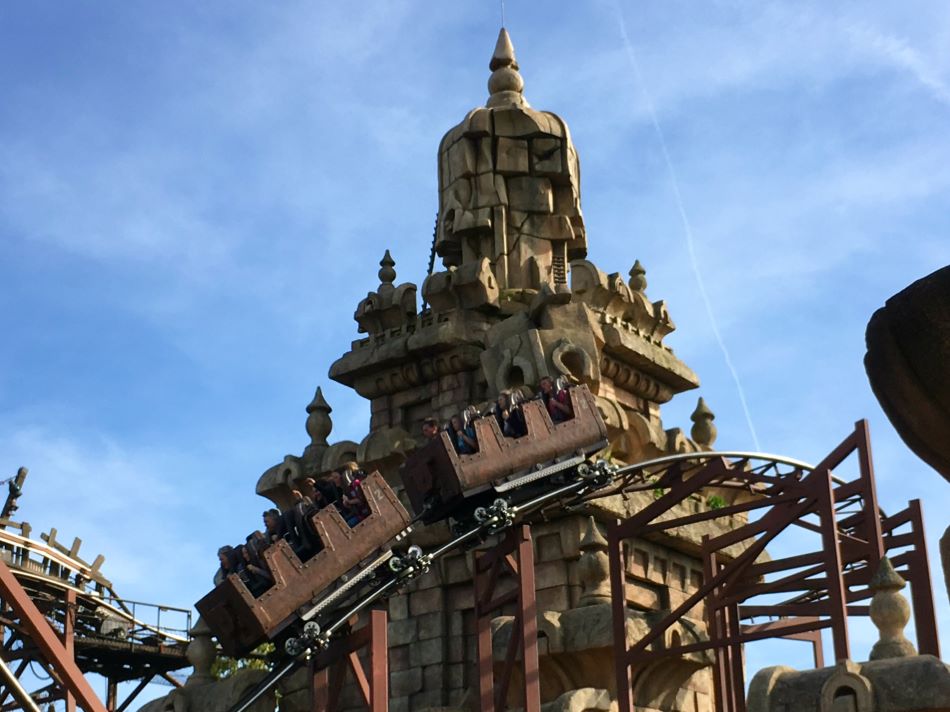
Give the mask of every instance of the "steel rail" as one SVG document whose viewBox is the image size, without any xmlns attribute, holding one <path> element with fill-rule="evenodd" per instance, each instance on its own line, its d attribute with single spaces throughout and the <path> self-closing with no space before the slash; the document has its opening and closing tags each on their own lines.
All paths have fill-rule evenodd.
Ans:
<svg viewBox="0 0 950 712">
<path fill-rule="evenodd" d="M 51 577 L 11 566 L 14 575 L 19 578 L 25 578 L 48 584 L 53 584 L 64 591 L 69 590 L 73 591 L 86 602 L 105 608 L 116 616 L 137 627 L 151 632 L 161 637 L 173 640 L 178 643 L 186 644 L 190 642 L 190 638 L 172 633 L 137 619 L 129 612 L 113 605 L 105 599 L 101 599 L 95 594 L 76 587 L 56 577 Z M 187 613 L 187 609 L 179 609 L 162 606 L 161 608 Z"/>
</svg>

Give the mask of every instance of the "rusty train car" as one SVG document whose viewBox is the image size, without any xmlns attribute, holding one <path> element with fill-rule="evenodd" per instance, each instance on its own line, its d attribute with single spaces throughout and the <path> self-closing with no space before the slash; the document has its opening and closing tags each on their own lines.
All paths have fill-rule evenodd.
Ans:
<svg viewBox="0 0 950 712">
<path fill-rule="evenodd" d="M 375 472 L 361 482 L 370 515 L 351 528 L 334 506 L 325 507 L 310 518 L 309 525 L 322 544 L 320 551 L 303 562 L 284 539 L 264 550 L 262 558 L 275 583 L 256 598 L 237 574 L 232 573 L 195 605 L 216 636 L 227 655 L 241 657 L 265 641 L 278 641 L 306 617 L 312 619 L 315 607 L 333 611 L 330 601 L 361 580 L 392 575 L 383 564 L 392 549 L 409 531 L 413 518 L 380 474 Z M 399 471 L 415 517 L 426 524 L 470 514 L 476 503 L 500 497 L 510 500 L 525 486 L 544 486 L 544 479 L 557 473 L 569 477 L 577 465 L 606 445 L 607 428 L 587 387 L 582 385 L 567 389 L 573 417 L 555 424 L 540 400 L 521 403 L 527 432 L 521 438 L 504 437 L 494 417 L 485 417 L 474 421 L 478 451 L 473 454 L 458 454 L 449 435 L 444 432 L 409 456 Z"/>
<path fill-rule="evenodd" d="M 504 437 L 494 416 L 481 418 L 473 422 L 479 449 L 475 454 L 458 454 L 452 444 L 449 434 L 444 432 L 408 457 L 400 472 L 412 508 L 427 525 L 453 515 L 464 502 L 484 493 L 501 494 L 515 490 L 518 486 L 570 468 L 604 447 L 607 441 L 607 430 L 593 396 L 584 384 L 566 389 L 573 414 L 571 419 L 554 424 L 541 400 L 527 401 L 520 406 L 525 420 L 527 434 L 518 438 Z"/>
</svg>

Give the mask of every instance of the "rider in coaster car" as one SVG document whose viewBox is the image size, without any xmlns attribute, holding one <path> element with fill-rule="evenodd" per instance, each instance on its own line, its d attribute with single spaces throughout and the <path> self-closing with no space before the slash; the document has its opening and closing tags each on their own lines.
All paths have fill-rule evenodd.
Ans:
<svg viewBox="0 0 950 712">
<path fill-rule="evenodd" d="M 310 498 L 305 496 L 298 490 L 293 490 L 292 495 L 294 502 L 293 506 L 285 513 L 292 522 L 292 528 L 293 536 L 288 538 L 292 546 L 303 562 L 323 548 L 322 542 L 313 527 L 312 522 L 312 517 L 319 509 Z"/>
<path fill-rule="evenodd" d="M 438 421 L 433 417 L 426 417 L 422 423 L 421 430 L 423 437 L 427 442 L 437 438 L 439 433 Z"/>
<path fill-rule="evenodd" d="M 351 528 L 371 514 L 363 491 L 361 482 L 365 478 L 365 474 L 356 463 L 352 462 L 346 464 L 348 485 L 345 490 L 343 497 L 343 503 L 347 510 L 345 517 Z"/>
<path fill-rule="evenodd" d="M 526 434 L 525 422 L 520 408 L 515 405 L 513 395 L 507 391 L 502 391 L 494 403 L 490 412 L 495 418 L 504 437 L 518 438 Z"/>
<path fill-rule="evenodd" d="M 262 564 L 251 546 L 245 545 L 238 545 L 237 551 L 242 560 L 238 574 L 252 595 L 256 598 L 266 591 L 273 583 L 273 578 Z"/>
<path fill-rule="evenodd" d="M 559 381 L 556 387 L 554 380 L 546 376 L 540 380 L 539 385 L 541 392 L 541 398 L 554 424 L 569 420 L 574 417 L 566 387 Z"/>
<path fill-rule="evenodd" d="M 219 548 L 217 554 L 219 562 L 219 568 L 214 576 L 214 582 L 216 586 L 225 581 L 228 575 L 238 571 L 238 563 L 237 556 L 233 547 L 228 544 Z"/>
<path fill-rule="evenodd" d="M 474 427 L 467 417 L 463 419 L 462 415 L 453 415 L 450 421 L 451 432 L 453 436 L 456 451 L 460 454 L 473 454 L 478 451 L 478 445 L 476 440 Z M 469 416 L 467 408 L 464 415 Z"/>
<path fill-rule="evenodd" d="M 273 508 L 263 512 L 262 517 L 265 530 L 265 536 L 270 543 L 275 543 L 286 536 L 287 532 L 279 510 Z"/>
<path fill-rule="evenodd" d="M 349 463 L 331 472 L 330 477 L 335 493 L 333 502 L 343 518 L 350 527 L 355 526 L 361 519 L 358 512 L 353 505 L 353 476 L 352 478 Z"/>
</svg>

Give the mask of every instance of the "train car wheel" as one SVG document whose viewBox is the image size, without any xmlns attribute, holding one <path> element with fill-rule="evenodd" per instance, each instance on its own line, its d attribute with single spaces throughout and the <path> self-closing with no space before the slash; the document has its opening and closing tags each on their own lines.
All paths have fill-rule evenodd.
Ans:
<svg viewBox="0 0 950 712">
<path fill-rule="evenodd" d="M 285 652 L 292 657 L 297 657 L 301 655 L 306 651 L 306 647 L 300 639 L 293 637 L 286 639 L 284 646 Z"/>
</svg>

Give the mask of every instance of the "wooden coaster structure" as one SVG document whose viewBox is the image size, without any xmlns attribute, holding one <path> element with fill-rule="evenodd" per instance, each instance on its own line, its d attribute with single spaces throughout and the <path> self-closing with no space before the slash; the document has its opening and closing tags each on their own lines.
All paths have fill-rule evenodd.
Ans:
<svg viewBox="0 0 950 712">
<path fill-rule="evenodd" d="M 190 611 L 120 599 L 100 570 L 105 557 L 99 556 L 90 564 L 80 557 L 81 540 L 75 539 L 68 548 L 57 541 L 56 529 L 41 535 L 42 542 L 31 539 L 29 525 L 1 517 L 0 528 L 0 710 L 33 709 L 63 700 L 67 712 L 74 712 L 78 707 L 89 712 L 124 712 L 148 683 L 155 680 L 176 686 L 181 684 L 170 673 L 191 666 L 185 655 L 191 624 Z M 21 467 L 2 513 L 12 515 L 26 475 L 26 469 Z M 96 696 L 85 677 L 88 672 L 100 675 L 106 679 L 105 704 Z M 119 700 L 119 684 L 127 682 L 137 683 L 124 701 Z M 29 690 L 43 675 L 47 678 L 38 689 Z"/>
</svg>

